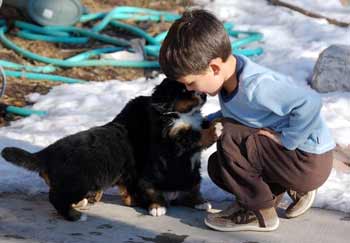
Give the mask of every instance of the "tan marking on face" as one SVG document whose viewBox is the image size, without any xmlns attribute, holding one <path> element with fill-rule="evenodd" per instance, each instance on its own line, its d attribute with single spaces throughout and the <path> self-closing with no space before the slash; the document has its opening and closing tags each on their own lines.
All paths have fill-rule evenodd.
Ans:
<svg viewBox="0 0 350 243">
<path fill-rule="evenodd" d="M 190 124 L 182 123 L 178 125 L 172 127 L 169 132 L 169 136 L 172 138 L 176 136 L 181 130 L 187 130 L 191 129 L 191 125 Z"/>
<path fill-rule="evenodd" d="M 178 101 L 175 105 L 175 109 L 176 111 L 181 113 L 185 113 L 189 111 L 194 107 L 198 106 L 200 102 L 199 98 L 197 97 L 193 97 L 193 99 L 183 100 Z"/>
</svg>

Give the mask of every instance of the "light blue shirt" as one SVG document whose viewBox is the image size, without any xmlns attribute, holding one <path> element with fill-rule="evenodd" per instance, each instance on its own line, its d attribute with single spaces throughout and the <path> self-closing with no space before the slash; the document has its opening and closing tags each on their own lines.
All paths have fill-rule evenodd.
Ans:
<svg viewBox="0 0 350 243">
<path fill-rule="evenodd" d="M 221 109 L 216 115 L 210 115 L 209 119 L 219 114 L 224 117 L 232 118 L 247 126 L 257 128 L 269 128 L 281 134 L 281 141 L 284 147 L 290 150 L 299 149 L 306 152 L 317 154 L 325 153 L 335 147 L 335 143 L 327 126 L 320 113 L 322 102 L 319 94 L 312 90 L 298 86 L 287 77 L 255 63 L 243 56 L 236 56 L 237 62 L 237 73 L 239 82 L 238 87 L 233 94 L 226 95 L 223 90 L 219 93 L 219 98 Z"/>
</svg>

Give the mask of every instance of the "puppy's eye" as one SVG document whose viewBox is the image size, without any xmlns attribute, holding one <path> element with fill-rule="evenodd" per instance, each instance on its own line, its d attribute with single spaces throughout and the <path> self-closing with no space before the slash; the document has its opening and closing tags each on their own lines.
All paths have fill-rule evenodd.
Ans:
<svg viewBox="0 0 350 243">
<path fill-rule="evenodd" d="M 181 91 L 182 93 L 186 93 L 188 91 L 186 89 L 182 89 Z"/>
</svg>

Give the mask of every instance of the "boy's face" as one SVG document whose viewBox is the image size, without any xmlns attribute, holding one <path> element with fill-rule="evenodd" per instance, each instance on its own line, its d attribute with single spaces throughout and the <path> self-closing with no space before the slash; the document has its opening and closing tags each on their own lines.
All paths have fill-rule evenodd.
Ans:
<svg viewBox="0 0 350 243">
<path fill-rule="evenodd" d="M 184 76 L 178 79 L 178 81 L 184 84 L 189 91 L 195 91 L 205 93 L 210 95 L 211 96 L 215 96 L 220 90 L 222 86 L 224 81 L 224 77 L 223 77 L 221 72 L 217 68 L 216 66 L 209 65 L 209 68 L 202 74 L 192 74 Z"/>
</svg>

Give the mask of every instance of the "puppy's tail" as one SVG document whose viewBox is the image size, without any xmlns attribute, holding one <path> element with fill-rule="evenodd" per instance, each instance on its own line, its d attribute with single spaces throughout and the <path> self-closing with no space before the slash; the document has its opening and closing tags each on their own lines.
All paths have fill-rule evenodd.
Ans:
<svg viewBox="0 0 350 243">
<path fill-rule="evenodd" d="M 38 158 L 33 154 L 25 150 L 19 148 L 13 147 L 6 147 L 2 150 L 1 154 L 3 158 L 15 165 L 26 168 L 26 169 L 39 172 L 43 170 L 45 166 L 44 167 L 44 163 L 40 162 Z"/>
</svg>

